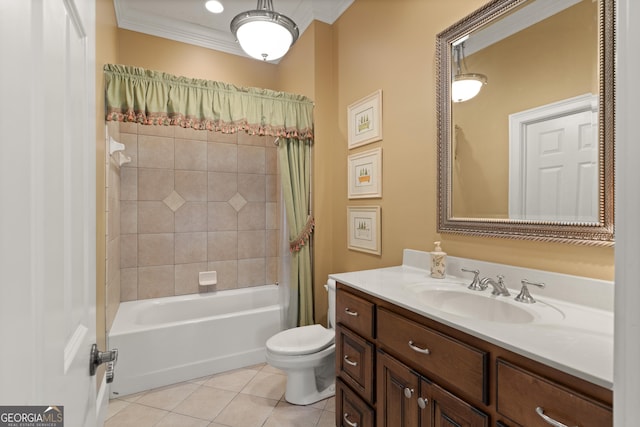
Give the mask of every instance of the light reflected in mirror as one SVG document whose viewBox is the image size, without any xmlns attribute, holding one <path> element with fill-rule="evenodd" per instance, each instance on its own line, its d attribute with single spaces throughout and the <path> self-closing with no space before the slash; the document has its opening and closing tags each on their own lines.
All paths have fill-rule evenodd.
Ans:
<svg viewBox="0 0 640 427">
<path fill-rule="evenodd" d="M 609 245 L 613 238 L 613 0 L 495 0 L 438 35 L 439 85 L 439 188 L 440 198 L 439 231 L 449 232 Z M 451 102 L 451 84 L 461 69 L 464 73 L 485 75 L 488 82 L 475 97 L 463 102 Z"/>
</svg>

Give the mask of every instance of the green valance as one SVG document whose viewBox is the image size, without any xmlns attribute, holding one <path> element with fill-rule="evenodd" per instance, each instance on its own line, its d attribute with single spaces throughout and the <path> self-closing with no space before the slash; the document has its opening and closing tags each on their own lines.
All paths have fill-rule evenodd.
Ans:
<svg viewBox="0 0 640 427">
<path fill-rule="evenodd" d="M 131 66 L 108 64 L 104 66 L 106 99 L 106 121 L 136 122 L 141 124 L 170 125 L 231 133 L 243 130 L 251 134 L 277 136 L 296 139 L 313 139 L 313 102 L 304 96 L 264 89 L 238 87 L 230 84 L 213 81 L 174 76 L 163 72 L 147 70 Z"/>
</svg>

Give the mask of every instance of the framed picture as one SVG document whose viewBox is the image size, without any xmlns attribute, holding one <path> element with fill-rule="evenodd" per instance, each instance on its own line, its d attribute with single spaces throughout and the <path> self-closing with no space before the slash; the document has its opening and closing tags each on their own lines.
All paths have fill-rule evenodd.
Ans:
<svg viewBox="0 0 640 427">
<path fill-rule="evenodd" d="M 377 198 L 382 197 L 382 147 L 370 150 L 348 156 L 348 199 L 367 198 Z"/>
<path fill-rule="evenodd" d="M 380 206 L 364 206 L 360 207 L 347 207 L 348 229 L 348 249 L 374 254 L 381 255 L 381 229 Z"/>
<path fill-rule="evenodd" d="M 348 106 L 348 148 L 350 149 L 382 139 L 382 90 L 377 91 Z"/>
</svg>

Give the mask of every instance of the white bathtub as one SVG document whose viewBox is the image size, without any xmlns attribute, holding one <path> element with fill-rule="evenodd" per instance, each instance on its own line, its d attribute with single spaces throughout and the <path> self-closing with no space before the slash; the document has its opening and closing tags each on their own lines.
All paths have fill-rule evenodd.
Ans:
<svg viewBox="0 0 640 427">
<path fill-rule="evenodd" d="M 117 348 L 119 352 L 113 383 L 110 388 L 111 398 L 121 396 L 187 380 L 264 362 L 266 340 L 280 330 L 280 307 L 278 303 L 278 288 L 275 284 L 249 288 L 127 302 L 121 303 L 109 334 L 109 348 Z"/>
</svg>

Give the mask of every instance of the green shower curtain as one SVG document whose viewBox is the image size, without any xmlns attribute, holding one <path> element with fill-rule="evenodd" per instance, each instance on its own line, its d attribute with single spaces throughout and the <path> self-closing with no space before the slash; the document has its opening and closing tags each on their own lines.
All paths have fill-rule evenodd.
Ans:
<svg viewBox="0 0 640 427">
<path fill-rule="evenodd" d="M 314 220 L 310 212 L 310 161 L 311 140 L 289 139 L 281 139 L 278 147 L 283 195 L 289 231 L 289 245 L 291 254 L 290 273 L 291 298 L 298 298 L 297 326 L 303 326 L 313 324 L 313 294 L 312 283 L 311 254 L 309 242 L 314 225 Z"/>
<path fill-rule="evenodd" d="M 314 225 L 310 210 L 310 149 L 313 139 L 313 102 L 304 96 L 256 88 L 244 88 L 220 82 L 182 77 L 132 66 L 108 64 L 104 66 L 105 86 L 106 121 L 134 122 L 145 125 L 177 126 L 231 133 L 242 131 L 252 134 L 280 137 L 279 152 L 281 175 L 289 233 L 291 260 L 291 298 L 297 298 L 299 310 L 297 317 L 298 325 L 313 324 L 313 292 L 309 241 Z"/>
</svg>

